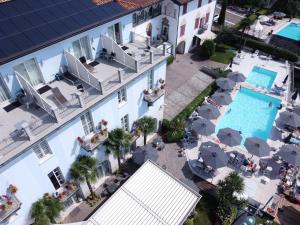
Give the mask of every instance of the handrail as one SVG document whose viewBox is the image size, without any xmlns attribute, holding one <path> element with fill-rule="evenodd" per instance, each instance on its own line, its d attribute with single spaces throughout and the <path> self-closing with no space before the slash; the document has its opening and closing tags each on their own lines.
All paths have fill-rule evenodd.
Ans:
<svg viewBox="0 0 300 225">
<path fill-rule="evenodd" d="M 18 80 L 26 92 L 30 95 L 35 99 L 37 104 L 54 118 L 56 118 L 57 119 L 55 114 L 53 110 L 51 105 L 45 100 L 43 98 L 34 88 L 21 74 L 16 71 L 14 71 Z"/>
<path fill-rule="evenodd" d="M 136 60 L 132 57 L 127 54 L 114 40 L 107 36 L 103 35 L 101 35 L 102 47 L 107 49 L 108 53 L 114 52 L 116 54 L 114 60 L 125 66 L 130 68 L 134 70 L 136 70 Z"/>
<path fill-rule="evenodd" d="M 99 81 L 95 76 L 91 74 L 87 68 L 75 57 L 73 55 L 66 51 L 64 51 L 64 55 L 67 63 L 68 71 L 70 73 L 89 85 L 93 87 L 99 91 L 102 92 L 102 89 Z"/>
</svg>

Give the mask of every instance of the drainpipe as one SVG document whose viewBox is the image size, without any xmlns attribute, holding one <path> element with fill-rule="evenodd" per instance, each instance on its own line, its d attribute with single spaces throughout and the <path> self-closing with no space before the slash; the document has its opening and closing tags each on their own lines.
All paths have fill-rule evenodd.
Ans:
<svg viewBox="0 0 300 225">
<path fill-rule="evenodd" d="M 179 28 L 179 24 L 180 10 L 180 5 L 179 7 L 177 19 L 177 23 L 176 36 L 175 44 L 174 48 L 175 46 L 174 55 L 175 60 L 176 58 L 176 54 L 177 56 L 176 50 L 177 46 L 178 34 Z"/>
</svg>

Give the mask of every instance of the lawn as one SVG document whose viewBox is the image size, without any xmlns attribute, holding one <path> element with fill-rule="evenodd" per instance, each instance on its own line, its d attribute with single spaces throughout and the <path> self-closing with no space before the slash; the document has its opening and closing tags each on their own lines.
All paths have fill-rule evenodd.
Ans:
<svg viewBox="0 0 300 225">
<path fill-rule="evenodd" d="M 259 224 L 266 224 L 266 221 L 269 219 L 265 217 L 261 217 L 257 216 L 256 219 L 256 223 Z M 279 224 L 275 222 L 270 220 L 268 220 L 272 222 L 268 224 L 270 225 L 279 225 Z"/>
<path fill-rule="evenodd" d="M 194 218 L 193 224 L 196 225 L 213 225 L 213 218 L 215 218 L 214 214 L 216 205 L 216 201 L 214 197 L 210 195 L 205 193 L 201 193 L 202 195 L 202 197 L 198 204 L 196 208 L 196 214 Z"/>
<path fill-rule="evenodd" d="M 222 44 L 218 45 L 217 44 L 215 54 L 211 57 L 210 58 L 211 60 L 225 64 L 229 64 L 233 58 L 234 58 L 236 54 L 235 53 L 233 48 L 226 45 L 220 45 Z"/>
</svg>

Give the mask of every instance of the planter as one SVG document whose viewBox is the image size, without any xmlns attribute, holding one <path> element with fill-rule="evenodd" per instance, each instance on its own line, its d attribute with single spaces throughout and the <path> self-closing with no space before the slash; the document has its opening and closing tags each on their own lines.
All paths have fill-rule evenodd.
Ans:
<svg viewBox="0 0 300 225">
<path fill-rule="evenodd" d="M 107 120 L 102 119 L 101 123 L 103 126 L 107 126 L 108 122 L 109 121 L 105 121 Z"/>
<path fill-rule="evenodd" d="M 148 90 L 145 89 L 143 92 L 145 95 L 149 94 Z"/>
<path fill-rule="evenodd" d="M 15 194 L 17 191 L 18 190 L 17 187 L 11 184 L 10 184 L 8 189 L 10 193 Z"/>
</svg>

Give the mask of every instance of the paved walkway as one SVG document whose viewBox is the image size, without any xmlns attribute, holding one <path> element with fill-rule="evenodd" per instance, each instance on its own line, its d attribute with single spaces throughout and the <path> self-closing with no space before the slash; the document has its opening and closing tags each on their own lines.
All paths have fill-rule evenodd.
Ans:
<svg viewBox="0 0 300 225">
<path fill-rule="evenodd" d="M 226 65 L 208 60 L 200 61 L 192 59 L 191 54 L 180 55 L 178 54 L 172 65 L 167 67 L 166 82 L 166 88 L 165 103 L 166 105 L 164 113 L 164 117 L 167 119 L 172 119 L 181 111 L 197 96 L 210 84 L 214 81 L 211 77 L 200 71 L 200 69 L 203 65 L 214 68 L 225 68 Z"/>
</svg>

